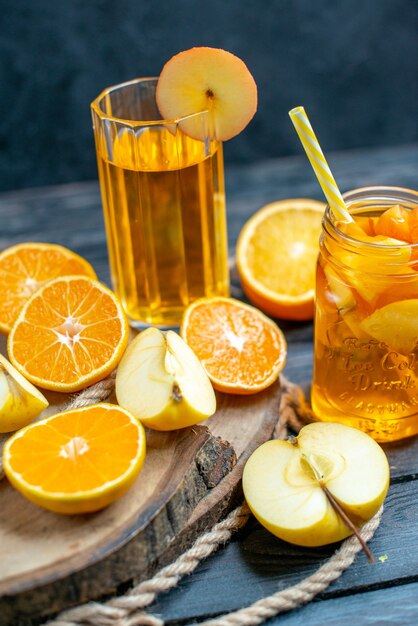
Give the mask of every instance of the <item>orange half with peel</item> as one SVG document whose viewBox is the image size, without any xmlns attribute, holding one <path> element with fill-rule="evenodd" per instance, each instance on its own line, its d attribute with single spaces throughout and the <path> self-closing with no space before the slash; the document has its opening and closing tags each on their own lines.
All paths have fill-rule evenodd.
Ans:
<svg viewBox="0 0 418 626">
<path fill-rule="evenodd" d="M 56 414 L 34 423 L 20 430 L 6 442 L 3 453 L 4 469 L 9 481 L 21 494 L 34 503 L 54 512 L 69 514 L 92 512 L 103 508 L 124 494 L 137 478 L 145 459 L 145 432 L 140 422 L 126 410 L 113 404 L 101 403 Z"/>
<path fill-rule="evenodd" d="M 316 200 L 304 199 L 289 199 L 271 203 L 257 211 L 246 223 L 242 229 L 238 239 L 236 253 L 237 267 L 245 293 L 252 302 L 265 312 L 274 317 L 292 320 L 308 320 L 313 318 L 316 261 L 318 256 L 322 217 L 325 209 L 325 204 Z"/>
<path fill-rule="evenodd" d="M 95 272 L 91 265 L 82 257 L 68 249 L 60 245 L 45 243 L 22 243 L 3 250 L 0 254 L 0 332 L 6 333 L 10 332 L 12 326 L 21 308 L 33 294 L 36 290 L 47 282 L 59 276 L 78 275 L 85 275 L 91 278 L 96 278 Z"/>
<path fill-rule="evenodd" d="M 84 388 L 106 377 L 116 366 L 120 360 L 128 343 L 128 325 L 122 306 L 114 294 L 101 283 L 83 276 L 72 276 L 58 278 L 49 282 L 38 290 L 22 309 L 8 337 L 8 353 L 11 362 L 24 377 L 34 384 L 46 389 L 64 392 L 73 392 Z"/>
<path fill-rule="evenodd" d="M 287 346 L 283 334 L 276 324 L 257 309 L 232 298 L 215 297 L 198 299 L 187 308 L 182 321 L 180 333 L 202 363 L 215 389 L 226 393 L 239 394 L 250 394 L 258 392 L 266 388 L 276 381 L 286 362 Z"/>
</svg>

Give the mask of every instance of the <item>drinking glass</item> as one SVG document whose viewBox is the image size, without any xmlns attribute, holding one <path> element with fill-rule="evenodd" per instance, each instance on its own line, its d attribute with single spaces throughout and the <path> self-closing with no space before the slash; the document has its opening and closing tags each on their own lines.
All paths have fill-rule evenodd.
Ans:
<svg viewBox="0 0 418 626">
<path fill-rule="evenodd" d="M 162 120 L 155 101 L 157 78 L 141 78 L 105 89 L 91 104 L 101 192 L 107 238 L 112 285 L 123 305 L 132 326 L 140 328 L 144 325 L 173 326 L 179 324 L 185 307 L 198 297 L 229 296 L 229 278 L 227 252 L 227 236 L 222 145 L 214 135 L 211 116 L 207 110 L 181 119 Z"/>
</svg>

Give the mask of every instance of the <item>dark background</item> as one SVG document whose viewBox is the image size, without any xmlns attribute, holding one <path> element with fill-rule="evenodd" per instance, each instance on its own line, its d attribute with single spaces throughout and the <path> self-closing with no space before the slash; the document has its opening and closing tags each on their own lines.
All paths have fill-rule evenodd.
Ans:
<svg viewBox="0 0 418 626">
<path fill-rule="evenodd" d="M 139 76 L 158 75 L 164 63 L 174 54 L 195 45 L 222 47 L 242 57 L 255 77 L 259 90 L 259 111 L 249 127 L 225 146 L 226 162 L 249 162 L 265 158 L 301 153 L 301 146 L 286 114 L 289 109 L 301 103 L 305 106 L 325 151 L 371 146 L 410 143 L 418 140 L 418 4 L 417 0 L 228 0 L 111 0 L 0 0 L 1 33 L 0 38 L 1 82 L 0 113 L 0 190 L 91 179 L 97 177 L 89 107 L 89 103 L 104 87 Z"/>
</svg>

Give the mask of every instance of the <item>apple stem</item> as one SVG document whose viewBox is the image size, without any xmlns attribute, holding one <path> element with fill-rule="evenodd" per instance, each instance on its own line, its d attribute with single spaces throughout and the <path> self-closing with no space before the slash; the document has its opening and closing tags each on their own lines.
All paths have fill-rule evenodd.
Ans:
<svg viewBox="0 0 418 626">
<path fill-rule="evenodd" d="M 324 492 L 331 505 L 335 512 L 339 515 L 346 525 L 353 533 L 357 538 L 361 545 L 370 563 L 375 563 L 376 561 L 367 545 L 362 538 L 356 526 L 329 490 L 324 483 L 324 476 L 313 461 L 306 455 L 302 453 L 302 457 L 310 469 L 313 473 L 321 488 Z M 296 443 L 292 445 L 297 445 L 297 438 Z"/>
<path fill-rule="evenodd" d="M 376 563 L 375 559 L 372 553 L 367 545 L 362 538 L 357 528 L 353 522 L 334 497 L 326 486 L 320 480 L 320 485 L 331 505 L 337 514 L 341 517 L 344 522 L 350 529 L 357 538 L 361 545 L 368 559 L 369 563 Z"/>
</svg>

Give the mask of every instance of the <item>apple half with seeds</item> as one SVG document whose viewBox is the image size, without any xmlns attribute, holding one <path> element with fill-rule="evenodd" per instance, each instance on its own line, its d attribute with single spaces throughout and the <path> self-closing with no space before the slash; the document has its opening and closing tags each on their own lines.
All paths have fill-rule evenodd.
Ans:
<svg viewBox="0 0 418 626">
<path fill-rule="evenodd" d="M 213 415 L 216 410 L 216 397 L 210 381 L 199 360 L 192 350 L 177 333 L 170 331 L 164 334 L 156 328 L 148 328 L 137 336 L 129 345 L 118 367 L 116 378 L 116 395 L 119 405 L 129 411 L 146 426 L 156 430 L 167 431 L 191 426 Z"/>
<path fill-rule="evenodd" d="M 207 47 L 196 47 L 181 52 L 170 59 L 163 68 L 157 84 L 156 97 L 158 108 L 163 118 L 169 120 L 191 116 L 206 110 L 213 116 L 216 138 L 220 141 L 225 141 L 239 134 L 248 124 L 257 110 L 257 86 L 245 63 L 238 57 L 231 53 L 222 49 Z M 202 135 L 201 124 L 191 118 L 188 122 L 184 122 L 182 128 L 189 135 L 197 139 L 203 139 Z"/>
<path fill-rule="evenodd" d="M 389 484 L 389 465 L 385 454 L 382 449 L 371 437 L 357 429 L 342 424 L 317 422 L 303 427 L 297 438 L 293 437 L 286 441 L 274 440 L 262 444 L 251 456 L 245 466 L 243 476 L 243 488 L 247 503 L 254 515 L 263 526 L 278 537 L 293 544 L 310 547 L 319 546 L 339 541 L 350 535 L 352 531 L 334 509 L 324 490 L 327 489 L 357 528 L 373 517 L 380 507 L 386 495 Z"/>
</svg>

